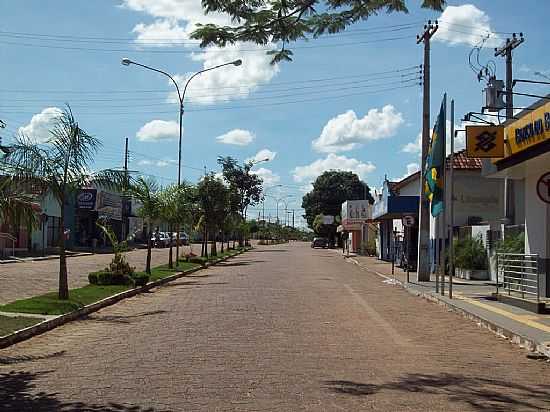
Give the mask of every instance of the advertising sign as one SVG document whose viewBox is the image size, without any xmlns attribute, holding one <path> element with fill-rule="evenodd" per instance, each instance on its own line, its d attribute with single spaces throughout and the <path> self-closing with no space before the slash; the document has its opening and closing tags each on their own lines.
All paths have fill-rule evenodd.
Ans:
<svg viewBox="0 0 550 412">
<path fill-rule="evenodd" d="M 501 126 L 466 126 L 467 152 L 467 157 L 488 158 L 500 158 L 504 157 L 504 128 Z"/>
<path fill-rule="evenodd" d="M 409 227 L 410 226 L 414 226 L 415 222 L 415 217 L 410 215 L 405 215 L 407 216 L 403 216 L 402 221 L 403 226 Z"/>
<path fill-rule="evenodd" d="M 334 216 L 330 215 L 323 215 L 323 224 L 328 225 L 333 224 L 334 222 Z"/>
<path fill-rule="evenodd" d="M 96 205 L 96 201 L 97 189 L 82 189 L 78 191 L 76 198 L 77 207 L 78 209 L 93 210 Z"/>
<path fill-rule="evenodd" d="M 105 217 L 116 220 L 122 220 L 122 199 L 120 195 L 115 194 L 103 191 L 101 191 L 98 196 L 97 203 L 98 203 L 97 208 L 98 214 Z"/>
<path fill-rule="evenodd" d="M 365 223 L 372 218 L 372 207 L 367 200 L 356 200 L 352 201 L 347 201 L 342 204 L 341 217 L 342 215 L 342 224 L 347 225 L 357 223 Z"/>
<path fill-rule="evenodd" d="M 543 141 L 550 140 L 550 102 L 549 102 L 536 109 L 526 114 L 506 128 L 507 142 L 508 142 L 511 154 L 515 154 L 539 143 Z"/>
</svg>

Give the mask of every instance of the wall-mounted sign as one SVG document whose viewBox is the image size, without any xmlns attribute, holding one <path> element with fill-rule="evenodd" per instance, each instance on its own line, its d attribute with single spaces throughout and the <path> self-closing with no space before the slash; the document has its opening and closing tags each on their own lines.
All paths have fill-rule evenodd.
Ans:
<svg viewBox="0 0 550 412">
<path fill-rule="evenodd" d="M 540 177 L 537 183 L 537 193 L 539 197 L 543 202 L 548 203 L 550 204 L 550 172 L 548 172 Z"/>
<path fill-rule="evenodd" d="M 341 213 L 342 220 L 343 224 L 366 223 L 368 219 L 372 219 L 372 207 L 368 200 L 354 200 L 352 201 L 347 201 L 342 204 Z"/>
<path fill-rule="evenodd" d="M 405 215 L 407 216 L 403 216 L 402 221 L 403 226 L 410 227 L 410 226 L 414 226 L 415 222 L 415 217 L 410 215 Z"/>
<path fill-rule="evenodd" d="M 76 200 L 77 208 L 79 209 L 92 210 L 95 208 L 97 191 L 96 189 L 82 189 L 77 192 Z"/>
<path fill-rule="evenodd" d="M 104 191 L 99 192 L 97 210 L 99 215 L 108 218 L 116 220 L 122 220 L 122 199 L 120 195 L 111 193 Z"/>
<path fill-rule="evenodd" d="M 504 128 L 501 126 L 466 126 L 467 150 L 467 157 L 488 158 L 500 158 L 504 157 Z"/>
<path fill-rule="evenodd" d="M 526 114 L 506 128 L 506 133 L 510 150 L 510 154 L 514 154 L 539 143 L 546 140 L 550 140 L 550 102 L 547 103 L 536 109 Z"/>
</svg>

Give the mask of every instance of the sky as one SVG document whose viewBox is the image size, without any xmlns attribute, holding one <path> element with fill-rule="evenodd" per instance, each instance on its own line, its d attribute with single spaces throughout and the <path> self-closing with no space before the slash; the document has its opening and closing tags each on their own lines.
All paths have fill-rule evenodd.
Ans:
<svg viewBox="0 0 550 412">
<path fill-rule="evenodd" d="M 295 209 L 295 224 L 302 225 L 301 198 L 314 179 L 325 170 L 354 170 L 373 189 L 381 187 L 384 178 L 399 179 L 418 169 L 422 106 L 420 76 L 423 48 L 415 42 L 427 19 L 439 19 L 439 29 L 432 41 L 431 70 L 431 124 L 435 122 L 443 92 L 456 102 L 455 126 L 461 128 L 464 113 L 481 110 L 485 80 L 479 82 L 468 61 L 473 48 L 481 45 L 479 55 L 472 53 L 474 66 L 486 66 L 500 79 L 505 79 L 504 58 L 493 56 L 493 50 L 514 32 L 522 32 L 527 40 L 514 51 L 514 78 L 541 80 L 550 75 L 550 55 L 546 53 L 548 37 L 547 17 L 550 13 L 550 1 L 525 0 L 520 8 L 514 0 L 449 1 L 443 13 L 419 9 L 419 1 L 408 1 L 409 14 L 381 14 L 348 28 L 345 32 L 291 45 L 295 61 L 271 65 L 266 46 L 240 44 L 222 49 L 202 49 L 188 36 L 197 23 L 230 24 L 225 15 L 203 15 L 200 0 L 95 0 L 91 2 L 60 0 L 1 0 L 3 19 L 0 28 L 0 118 L 7 126 L 0 133 L 7 144 L 19 133 L 44 142 L 56 116 L 69 103 L 81 127 L 104 143 L 92 167 L 97 169 L 123 166 L 125 137 L 129 139 L 130 169 L 154 177 L 165 186 L 177 179 L 178 107 L 173 84 L 163 76 L 136 66 L 122 66 L 122 57 L 172 73 L 181 88 L 193 72 L 242 58 L 242 66 L 227 66 L 195 77 L 189 84 L 185 99 L 182 177 L 195 183 L 206 170 L 219 173 L 218 156 L 232 156 L 242 161 L 268 159 L 253 168 L 264 180 L 267 196 L 264 209 L 259 204 L 249 211 L 250 218 L 262 213 L 274 220 L 279 205 L 279 218 L 283 220 L 284 208 Z M 515 91 L 544 94 L 549 86 L 518 84 Z M 525 107 L 534 99 L 515 97 L 515 107 Z M 464 145 L 463 137 L 456 141 L 458 149 Z"/>
</svg>

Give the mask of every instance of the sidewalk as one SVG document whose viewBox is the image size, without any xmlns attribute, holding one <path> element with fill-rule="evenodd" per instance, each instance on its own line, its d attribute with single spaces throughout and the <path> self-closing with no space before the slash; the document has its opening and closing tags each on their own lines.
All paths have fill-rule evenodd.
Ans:
<svg viewBox="0 0 550 412">
<path fill-rule="evenodd" d="M 407 282 L 407 273 L 400 268 L 395 267 L 393 276 L 391 270 L 391 263 L 383 261 L 373 257 L 351 255 L 345 259 L 359 266 L 365 270 L 384 278 L 385 283 L 404 287 L 409 292 L 439 303 L 475 321 L 481 326 L 488 328 L 500 336 L 506 337 L 515 343 L 550 357 L 550 314 L 537 314 L 499 302 L 491 298 L 491 294 L 496 291 L 495 284 L 488 281 L 470 281 L 457 278 L 453 278 L 453 299 L 448 298 L 448 276 L 445 281 L 445 297 L 435 292 L 435 274 L 429 282 L 416 282 L 416 272 L 410 272 L 410 282 Z"/>
</svg>

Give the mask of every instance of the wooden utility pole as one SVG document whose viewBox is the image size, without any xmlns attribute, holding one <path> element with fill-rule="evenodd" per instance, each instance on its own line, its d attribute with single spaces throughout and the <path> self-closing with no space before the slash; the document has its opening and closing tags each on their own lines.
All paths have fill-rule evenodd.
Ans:
<svg viewBox="0 0 550 412">
<path fill-rule="evenodd" d="M 126 240 L 128 233 L 128 218 L 127 214 L 129 198 L 127 196 L 127 192 L 129 188 L 128 169 L 128 138 L 125 138 L 125 145 L 124 168 L 124 192 L 122 198 L 122 208 L 121 212 L 122 216 L 122 240 Z"/>
<path fill-rule="evenodd" d="M 424 187 L 426 167 L 426 159 L 429 145 L 430 133 L 430 41 L 432 37 L 436 32 L 438 28 L 437 20 L 433 23 L 430 20 L 424 27 L 424 31 L 421 35 L 417 35 L 417 44 L 423 43 L 424 47 L 423 78 L 423 116 L 422 129 L 421 152 L 421 181 L 419 211 L 419 225 L 418 248 L 417 273 L 417 281 L 430 281 L 429 248 L 430 220 L 429 203 L 427 199 L 424 195 Z"/>
</svg>

